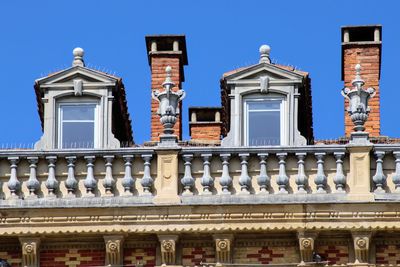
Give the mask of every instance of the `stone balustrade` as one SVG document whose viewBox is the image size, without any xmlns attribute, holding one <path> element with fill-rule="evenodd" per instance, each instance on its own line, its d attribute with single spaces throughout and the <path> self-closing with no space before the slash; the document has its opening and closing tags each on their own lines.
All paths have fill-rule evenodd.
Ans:
<svg viewBox="0 0 400 267">
<path fill-rule="evenodd" d="M 182 162 L 180 169 L 182 196 L 208 196 L 212 195 L 227 196 L 237 195 L 241 196 L 252 195 L 269 196 L 302 195 L 325 195 L 333 193 L 337 195 L 344 195 L 350 192 L 346 182 L 346 178 L 349 172 L 349 158 L 345 146 L 309 146 L 298 148 L 223 148 L 219 147 L 209 148 L 183 148 L 180 155 Z"/>
<path fill-rule="evenodd" d="M 278 202 L 283 201 L 300 202 L 304 201 L 315 202 L 362 200 L 400 199 L 400 168 L 400 146 L 390 145 L 356 146 L 346 145 L 317 145 L 298 147 L 173 147 L 169 148 L 149 147 L 125 148 L 110 150 L 56 150 L 52 151 L 18 150 L 0 150 L 0 197 L 2 205 L 56 205 L 57 201 L 63 200 L 72 205 L 87 202 L 93 204 L 115 203 L 131 205 L 136 204 L 182 203 L 191 204 L 211 202 L 222 203 L 233 201 Z"/>
</svg>

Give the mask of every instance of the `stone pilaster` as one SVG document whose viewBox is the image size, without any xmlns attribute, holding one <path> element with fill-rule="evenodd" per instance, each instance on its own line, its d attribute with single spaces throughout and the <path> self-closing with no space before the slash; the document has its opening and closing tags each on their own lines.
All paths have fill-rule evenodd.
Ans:
<svg viewBox="0 0 400 267">
<path fill-rule="evenodd" d="M 301 263 L 304 267 L 305 264 L 313 261 L 313 254 L 315 241 L 317 237 L 317 233 L 313 232 L 299 232 L 298 235 L 299 246 L 301 259 Z"/>
<path fill-rule="evenodd" d="M 371 189 L 370 162 L 370 156 L 371 146 L 348 146 L 347 148 L 350 153 L 350 170 L 347 181 L 348 181 L 349 191 L 348 198 L 351 200 L 358 200 L 369 201 L 373 200 L 373 194 L 371 193 Z"/>
<path fill-rule="evenodd" d="M 114 235 L 112 236 L 104 236 L 105 246 L 106 251 L 105 264 L 108 266 L 119 266 L 123 265 L 123 245 L 124 237 L 120 235 Z"/>
<path fill-rule="evenodd" d="M 158 238 L 160 242 L 161 250 L 160 248 L 161 254 L 161 258 L 162 264 L 171 265 L 176 265 L 176 244 L 180 236 L 176 235 L 158 235 Z"/>
<path fill-rule="evenodd" d="M 39 265 L 39 258 L 40 242 L 40 238 L 19 238 L 20 244 L 21 242 L 22 256 L 22 266 L 29 267 L 38 267 Z"/>
<path fill-rule="evenodd" d="M 158 204 L 167 204 L 180 203 L 180 198 L 178 194 L 178 151 L 174 150 L 158 150 L 157 153 L 157 178 L 154 185 L 157 192 L 157 194 L 154 199 L 154 202 Z"/>
<path fill-rule="evenodd" d="M 217 234 L 213 236 L 213 237 L 215 241 L 216 249 L 216 262 L 221 263 L 232 263 L 233 245 L 234 236 L 231 234 Z"/>
<path fill-rule="evenodd" d="M 369 263 L 370 246 L 372 233 L 370 232 L 352 232 L 354 247 L 355 258 L 355 262 L 354 264 L 358 266 L 365 266 L 362 264 Z"/>
</svg>

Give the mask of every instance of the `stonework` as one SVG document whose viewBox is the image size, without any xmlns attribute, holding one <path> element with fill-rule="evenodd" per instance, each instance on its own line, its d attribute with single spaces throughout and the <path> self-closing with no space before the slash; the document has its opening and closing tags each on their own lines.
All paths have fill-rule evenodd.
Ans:
<svg viewBox="0 0 400 267">
<path fill-rule="evenodd" d="M 123 256 L 124 254 L 123 264 L 126 265 L 135 266 L 152 267 L 156 265 L 156 251 L 155 247 L 150 247 L 148 248 L 126 248 L 125 247 Z"/>
</svg>

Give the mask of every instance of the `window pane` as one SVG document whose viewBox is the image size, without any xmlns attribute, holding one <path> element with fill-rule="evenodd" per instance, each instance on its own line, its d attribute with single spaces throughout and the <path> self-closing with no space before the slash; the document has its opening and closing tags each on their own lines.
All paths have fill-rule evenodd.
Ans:
<svg viewBox="0 0 400 267">
<path fill-rule="evenodd" d="M 62 148 L 94 148 L 94 122 L 63 122 L 62 129 Z"/>
<path fill-rule="evenodd" d="M 278 109 L 277 111 L 249 112 L 248 132 L 249 140 L 249 146 L 275 145 L 280 145 L 280 112 Z"/>
<path fill-rule="evenodd" d="M 250 111 L 261 110 L 279 110 L 281 101 L 273 100 L 265 101 L 254 101 L 248 102 L 248 108 Z"/>
<path fill-rule="evenodd" d="M 60 108 L 62 108 L 63 113 L 63 120 L 94 120 L 94 115 L 95 105 L 64 105 Z"/>
</svg>

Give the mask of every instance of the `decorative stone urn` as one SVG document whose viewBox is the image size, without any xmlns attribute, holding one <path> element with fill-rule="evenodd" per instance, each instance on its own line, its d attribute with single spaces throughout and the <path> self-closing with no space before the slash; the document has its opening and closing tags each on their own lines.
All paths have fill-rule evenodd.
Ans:
<svg viewBox="0 0 400 267">
<path fill-rule="evenodd" d="M 175 92 L 171 90 L 175 85 L 172 81 L 171 76 L 171 72 L 172 68 L 168 65 L 165 70 L 167 75 L 165 80 L 163 84 L 164 90 L 156 90 L 152 92 L 152 98 L 159 102 L 159 107 L 157 112 L 160 117 L 160 121 L 164 128 L 163 135 L 160 136 L 160 144 L 163 145 L 167 145 L 167 146 L 176 144 L 177 140 L 177 136 L 173 134 L 174 130 L 173 128 L 175 124 L 180 111 L 178 106 L 179 102 L 183 100 L 185 96 L 185 91 L 180 89 Z"/>
<path fill-rule="evenodd" d="M 363 87 L 365 83 L 361 78 L 361 65 L 358 63 L 355 67 L 356 73 L 355 79 L 352 81 L 353 89 L 347 88 L 342 89 L 342 95 L 349 100 L 349 106 L 347 110 L 351 118 L 354 125 L 354 131 L 351 135 L 351 143 L 363 143 L 368 142 L 368 138 L 369 134 L 365 130 L 365 122 L 367 121 L 370 110 L 368 103 L 369 99 L 375 95 L 375 89 L 371 87 L 364 89 Z"/>
</svg>

